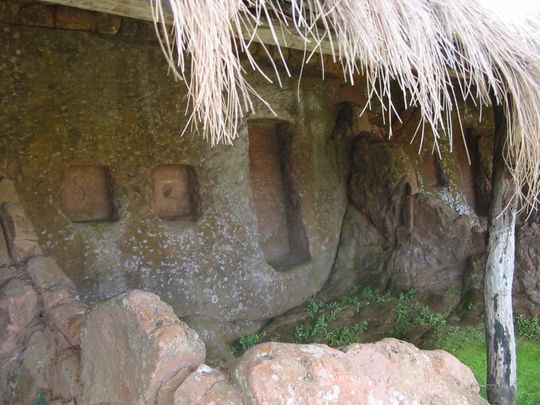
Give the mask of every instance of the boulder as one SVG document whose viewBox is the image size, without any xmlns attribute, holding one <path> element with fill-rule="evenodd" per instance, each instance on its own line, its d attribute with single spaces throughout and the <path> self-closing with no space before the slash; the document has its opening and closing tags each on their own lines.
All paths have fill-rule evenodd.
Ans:
<svg viewBox="0 0 540 405">
<path fill-rule="evenodd" d="M 32 256 L 41 255 L 41 250 L 38 243 L 38 239 L 36 235 L 32 224 L 27 217 L 22 206 L 18 204 L 13 204 L 4 204 L 0 211 L 0 220 L 2 224 L 11 256 L 12 260 L 16 263 L 22 263 Z"/>
<path fill-rule="evenodd" d="M 243 390 L 245 402 L 253 404 L 349 404 L 372 403 L 431 403 L 458 404 L 488 404 L 479 396 L 479 386 L 470 370 L 448 353 L 440 351 L 422 351 L 410 344 L 394 339 L 386 339 L 375 344 L 357 344 L 345 348 L 344 352 L 321 345 L 300 345 L 276 343 L 267 343 L 259 345 L 246 352 L 234 371 L 234 379 Z"/>
<path fill-rule="evenodd" d="M 98 304 L 90 312 L 81 332 L 81 379 L 83 387 L 82 403 L 87 404 L 112 403 L 155 404 L 160 386 L 184 369 L 194 369 L 204 362 L 205 354 L 204 345 L 195 332 L 177 318 L 170 306 L 162 302 L 157 295 L 138 290 L 134 290 Z"/>
<path fill-rule="evenodd" d="M 368 379 L 343 352 L 323 345 L 301 345 L 270 342 L 259 345 L 246 352 L 240 361 L 234 372 L 234 379 L 238 386 L 242 389 L 245 401 L 251 404 L 332 404 L 357 404 L 368 398 Z"/>
<path fill-rule="evenodd" d="M 50 388 L 47 376 L 48 376 L 54 364 L 54 360 L 56 349 L 54 338 L 48 329 L 41 326 L 35 331 L 25 343 L 26 348 L 22 354 L 20 366 L 16 370 L 14 385 L 14 392 L 13 403 L 33 404 L 36 399 L 40 396 L 40 393 L 45 393 L 46 398 L 50 398 Z"/>
<path fill-rule="evenodd" d="M 242 405 L 242 399 L 238 391 L 229 381 L 225 374 L 206 365 L 201 365 L 191 374 L 187 377 L 174 393 L 174 405 L 208 405 L 212 404 L 229 405 Z"/>
<path fill-rule="evenodd" d="M 72 350 L 68 350 L 63 352 L 57 357 L 49 378 L 49 382 L 52 390 L 53 397 L 58 400 L 69 402 L 75 398 L 79 397 L 81 388 L 80 385 L 80 357 L 78 353 Z"/>
<path fill-rule="evenodd" d="M 0 359 L 5 359 L 12 355 L 24 335 L 25 327 L 38 315 L 38 298 L 37 294 L 30 285 L 21 280 L 16 278 L 11 278 L 0 291 Z"/>
<path fill-rule="evenodd" d="M 53 308 L 50 313 L 50 326 L 56 328 L 68 342 L 70 346 L 76 346 L 80 345 L 80 340 L 81 326 L 85 318 L 88 308 L 86 304 L 76 301 L 72 301 L 67 303 L 59 305 Z"/>
<path fill-rule="evenodd" d="M 373 344 L 355 344 L 344 349 L 349 360 L 362 370 L 369 379 L 370 397 L 378 401 L 387 401 L 394 398 L 397 403 L 427 403 L 462 404 L 488 404 L 479 394 L 480 390 L 478 383 L 470 369 L 453 356 L 446 352 L 438 350 L 432 351 L 424 351 L 417 348 L 412 344 L 391 338 L 387 338 Z"/>
<path fill-rule="evenodd" d="M 45 307 L 48 311 L 55 306 L 68 301 L 73 301 L 76 292 L 76 288 L 72 282 L 64 273 L 53 258 L 44 256 L 36 256 L 29 259 L 26 265 L 25 269 L 39 291 L 41 292 Z"/>
<path fill-rule="evenodd" d="M 38 313 L 38 297 L 32 286 L 19 279 L 15 278 L 7 282 L 0 292 L 0 311 L 4 310 L 8 314 L 10 326 L 11 325 L 18 330 L 23 330 Z"/>
</svg>

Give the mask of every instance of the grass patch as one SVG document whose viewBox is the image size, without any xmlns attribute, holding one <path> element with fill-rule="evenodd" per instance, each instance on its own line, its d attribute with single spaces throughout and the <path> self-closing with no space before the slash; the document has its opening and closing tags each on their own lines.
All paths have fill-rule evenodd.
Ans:
<svg viewBox="0 0 540 405">
<path fill-rule="evenodd" d="M 440 339 L 436 347 L 450 352 L 465 364 L 470 367 L 481 386 L 481 394 L 486 399 L 486 391 L 485 387 L 487 376 L 486 354 L 485 337 L 483 327 L 468 327 L 466 328 L 452 328 L 444 337 Z M 540 352 L 540 342 L 537 340 L 532 340 L 522 337 L 518 337 L 517 342 L 518 368 L 518 392 L 517 405 L 536 405 L 540 403 Z"/>
</svg>

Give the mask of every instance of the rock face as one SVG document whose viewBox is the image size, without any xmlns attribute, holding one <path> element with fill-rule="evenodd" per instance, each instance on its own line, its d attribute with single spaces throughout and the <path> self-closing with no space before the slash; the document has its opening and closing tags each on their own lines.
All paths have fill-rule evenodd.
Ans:
<svg viewBox="0 0 540 405">
<path fill-rule="evenodd" d="M 122 294 L 89 308 L 78 301 L 74 285 L 52 258 L 38 255 L 27 258 L 25 264 L 18 264 L 12 252 L 14 234 L 5 232 L 8 249 L 9 267 L 4 267 L 0 273 L 0 390 L 5 404 L 47 402 L 55 405 L 80 403 L 86 405 L 111 404 L 174 405 L 298 404 L 354 404 L 369 401 L 386 401 L 390 392 L 394 399 L 423 402 L 480 404 L 478 388 L 471 371 L 445 352 L 422 352 L 411 345 L 391 339 L 370 345 L 356 345 L 346 348 L 344 352 L 321 345 L 263 344 L 248 351 L 240 361 L 234 372 L 234 385 L 225 373 L 211 368 L 205 364 L 205 346 L 196 333 L 177 318 L 171 307 L 154 294 L 138 290 Z M 20 214 L 19 220 L 29 223 L 21 207 L 15 207 Z M 30 240 L 36 240 L 33 233 L 28 235 Z"/>
<path fill-rule="evenodd" d="M 299 102 L 296 80 L 284 80 L 281 89 L 253 75 L 250 79 L 262 96 L 274 106 L 277 116 L 258 103 L 233 146 L 213 146 L 194 134 L 180 135 L 185 125 L 185 88 L 174 82 L 163 67 L 163 58 L 151 26 L 134 20 L 105 21 L 98 15 L 60 7 L 16 5 L 15 10 L 27 16 L 23 19 L 0 14 L 0 55 L 6 55 L 6 66 L 0 70 L 0 87 L 10 98 L 0 98 L 0 161 L 16 184 L 24 207 L 35 226 L 45 255 L 53 257 L 75 284 L 83 301 L 92 304 L 136 288 L 156 293 L 169 303 L 180 318 L 200 317 L 230 324 L 229 330 L 237 330 L 234 340 L 250 331 L 239 327 L 244 322 L 263 322 L 298 305 L 323 286 L 331 270 L 337 248 L 343 215 L 347 204 L 345 172 L 347 153 L 340 153 L 341 139 L 329 145 L 326 141 L 334 125 L 334 105 L 345 98 L 362 104 L 362 88 L 350 89 L 339 80 L 323 81 L 306 73 L 302 79 Z M 281 165 L 283 181 L 288 187 L 284 197 L 291 203 L 269 220 L 256 212 L 257 186 L 253 188 L 249 152 L 251 124 L 265 120 L 277 124 L 288 123 L 291 130 L 285 147 L 273 149 L 274 169 Z M 174 200 L 183 189 L 164 188 L 155 193 L 154 169 L 165 166 L 189 167 L 199 182 L 198 207 L 176 206 L 166 212 L 154 205 L 158 194 Z M 62 188 L 67 168 L 79 165 L 106 165 L 111 172 L 113 207 L 110 217 L 105 185 L 83 179 L 79 171 L 66 178 L 72 187 Z M 282 250 L 265 260 L 259 222 L 282 224 Z M 46 25 L 31 19 L 49 11 Z M 272 168 L 266 166 L 260 174 L 263 181 Z M 301 250 L 300 255 L 289 260 L 289 251 Z M 84 206 L 70 206 L 85 196 Z M 201 337 L 214 332 L 200 329 Z M 32 120 L 18 119 L 31 114 Z M 67 202 L 71 209 L 61 210 Z M 93 199 L 102 196 L 98 205 Z M 95 30 L 113 35 L 100 35 Z"/>
<path fill-rule="evenodd" d="M 242 405 L 243 403 L 239 392 L 229 381 L 227 376 L 222 372 L 212 369 L 206 365 L 202 365 L 190 375 L 183 382 L 174 393 L 174 405 L 193 405 L 197 404 L 204 405 L 218 404 L 227 405 Z"/>
<path fill-rule="evenodd" d="M 423 291 L 433 292 L 444 291 L 450 287 L 460 290 L 468 259 L 472 255 L 483 252 L 485 241 L 479 219 L 463 191 L 461 171 L 454 156 L 443 150 L 445 163 L 423 156 L 417 156 L 405 145 L 395 142 L 387 142 L 365 133 L 358 138 L 354 147 L 352 173 L 349 185 L 350 204 L 345 217 L 337 256 L 333 271 L 323 293 L 324 298 L 337 298 L 351 288 L 358 285 L 370 285 L 382 288 L 389 287 L 397 291 L 413 288 Z"/>
<path fill-rule="evenodd" d="M 159 388 L 170 379 L 183 370 L 192 370 L 205 361 L 205 348 L 195 332 L 177 318 L 171 307 L 161 301 L 157 295 L 135 290 L 98 304 L 90 313 L 81 333 L 82 370 L 81 377 L 83 387 L 82 403 L 87 404 L 113 403 L 140 404 L 154 404 L 157 400 Z"/>
<path fill-rule="evenodd" d="M 300 345 L 269 343 L 257 346 L 246 353 L 234 372 L 235 380 L 243 391 L 248 404 L 348 404 L 371 403 L 431 403 L 458 404 L 488 404 L 479 396 L 479 387 L 471 371 L 448 353 L 437 351 L 421 351 L 410 344 L 393 339 L 385 339 L 379 343 L 355 345 L 345 348 L 344 352 L 321 345 Z"/>
</svg>

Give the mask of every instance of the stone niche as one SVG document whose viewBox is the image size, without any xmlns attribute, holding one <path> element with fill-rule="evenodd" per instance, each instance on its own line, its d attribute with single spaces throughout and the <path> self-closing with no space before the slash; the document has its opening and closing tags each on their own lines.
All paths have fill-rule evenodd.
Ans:
<svg viewBox="0 0 540 405">
<path fill-rule="evenodd" d="M 106 166 L 98 164 L 74 164 L 65 169 L 62 191 L 62 198 L 63 210 L 66 216 L 74 222 L 93 222 L 109 220 L 113 210 L 111 178 L 109 168 Z"/>
<path fill-rule="evenodd" d="M 271 120 L 249 121 L 248 127 L 249 137 L 249 152 L 251 184 L 255 209 L 258 220 L 259 240 L 266 262 L 278 270 L 284 270 L 293 265 L 301 263 L 309 259 L 309 245 L 300 210 L 300 206 L 291 173 L 291 162 L 288 151 L 292 135 L 290 125 L 286 122 Z"/>
<path fill-rule="evenodd" d="M 198 184 L 195 170 L 192 166 L 180 164 L 170 164 L 156 167 L 153 172 L 153 205 L 155 214 L 160 218 L 165 220 L 188 219 L 195 220 L 200 216 L 199 207 L 199 201 Z"/>
</svg>

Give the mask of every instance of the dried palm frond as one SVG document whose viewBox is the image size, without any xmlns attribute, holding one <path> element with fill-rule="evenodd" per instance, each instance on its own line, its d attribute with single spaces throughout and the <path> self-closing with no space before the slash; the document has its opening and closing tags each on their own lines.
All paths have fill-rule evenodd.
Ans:
<svg viewBox="0 0 540 405">
<path fill-rule="evenodd" d="M 435 143 L 443 136 L 452 137 L 450 119 L 459 98 L 476 100 L 480 106 L 490 104 L 492 96 L 503 106 L 509 119 L 508 137 L 510 144 L 507 160 L 512 169 L 518 195 L 528 207 L 537 207 L 540 188 L 540 11 L 523 8 L 528 14 L 509 13 L 506 8 L 501 11 L 494 0 L 224 0 L 151 0 L 157 32 L 171 70 L 177 78 L 185 81 L 190 99 L 190 119 L 212 143 L 230 143 L 235 139 L 240 121 L 246 112 L 253 109 L 255 98 L 264 101 L 247 81 L 239 57 L 244 53 L 252 67 L 270 81 L 251 54 L 249 46 L 252 41 L 263 42 L 259 36 L 261 27 L 267 27 L 279 51 L 287 45 L 287 30 L 302 39 L 308 52 L 330 52 L 343 68 L 345 79 L 351 83 L 361 74 L 367 80 L 369 95 L 385 103 L 384 108 L 390 118 L 393 112 L 390 84 L 396 80 L 402 88 L 405 106 L 420 106 L 423 123 L 431 127 Z M 172 16 L 172 25 L 165 24 L 167 9 Z M 282 56 L 283 71 L 289 74 L 286 62 Z M 279 68 L 274 65 L 278 84 L 280 80 Z M 452 81 L 457 76 L 458 86 Z"/>
</svg>

